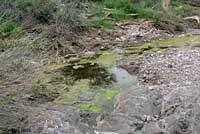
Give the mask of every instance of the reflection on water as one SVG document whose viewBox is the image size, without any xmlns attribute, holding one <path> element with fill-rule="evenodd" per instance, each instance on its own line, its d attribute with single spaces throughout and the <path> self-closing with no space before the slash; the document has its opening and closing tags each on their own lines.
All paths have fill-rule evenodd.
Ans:
<svg viewBox="0 0 200 134">
<path fill-rule="evenodd" d="M 125 70 L 121 68 L 115 67 L 112 68 L 108 71 L 113 74 L 115 78 L 115 82 L 111 85 L 115 88 L 113 89 L 122 90 L 131 89 L 129 88 L 137 84 L 137 77 L 133 75 L 131 75 Z"/>
<path fill-rule="evenodd" d="M 66 66 L 63 71 L 65 76 L 70 76 L 73 81 L 74 82 L 83 79 L 89 79 L 90 81 L 91 86 L 108 85 L 114 80 L 112 76 L 108 71 L 107 69 L 103 67 L 96 63 L 88 63 L 90 62 L 82 64 Z"/>
<path fill-rule="evenodd" d="M 78 81 L 79 81 L 82 79 L 87 79 L 91 82 L 90 83 L 91 88 L 95 86 L 95 87 L 99 86 L 104 87 L 108 86 L 113 89 L 118 90 L 123 90 L 128 89 L 133 86 L 137 83 L 137 77 L 128 73 L 127 71 L 121 68 L 114 66 L 113 67 L 108 69 L 103 67 L 96 63 L 86 63 L 82 64 L 66 66 L 64 69 L 64 72 L 65 76 L 70 76 L 73 81 L 73 82 Z"/>
</svg>

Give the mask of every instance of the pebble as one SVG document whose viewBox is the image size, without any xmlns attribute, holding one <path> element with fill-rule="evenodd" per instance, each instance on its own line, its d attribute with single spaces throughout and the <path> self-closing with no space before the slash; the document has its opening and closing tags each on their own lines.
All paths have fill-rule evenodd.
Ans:
<svg viewBox="0 0 200 134">
<path fill-rule="evenodd" d="M 67 60 L 69 61 L 66 62 L 72 63 L 76 63 L 80 61 L 80 58 L 76 57 L 73 57 Z"/>
<path fill-rule="evenodd" d="M 93 57 L 96 53 L 92 51 L 88 51 L 83 54 L 86 56 Z"/>
<path fill-rule="evenodd" d="M 112 52 L 118 54 L 122 54 L 123 52 L 123 50 L 119 48 L 115 48 Z"/>
</svg>

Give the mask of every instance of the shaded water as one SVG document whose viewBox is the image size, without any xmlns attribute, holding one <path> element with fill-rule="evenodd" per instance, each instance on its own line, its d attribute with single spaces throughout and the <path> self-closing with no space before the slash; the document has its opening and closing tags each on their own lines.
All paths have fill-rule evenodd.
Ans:
<svg viewBox="0 0 200 134">
<path fill-rule="evenodd" d="M 111 88 L 118 90 L 122 90 L 129 89 L 129 88 L 137 83 L 137 77 L 128 73 L 127 71 L 114 65 L 110 68 L 106 68 L 96 63 L 91 63 L 87 62 L 89 63 L 79 64 L 78 64 L 75 66 L 72 65 L 64 67 L 64 74 L 67 78 L 67 76 L 71 76 L 73 83 L 70 84 L 74 84 L 74 82 L 83 79 L 88 79 L 90 83 L 89 83 L 91 88 L 95 86 L 95 87 L 99 86 L 103 87 L 108 86 Z"/>
<path fill-rule="evenodd" d="M 72 65 L 64 67 L 64 75 L 67 76 L 71 76 L 74 82 L 81 79 L 89 79 L 90 81 L 90 85 L 92 86 L 107 85 L 113 81 L 115 81 L 114 80 L 112 76 L 107 69 L 103 67 L 96 63 L 92 63 L 88 62 L 89 63 L 78 64 L 74 66 L 75 65 Z"/>
</svg>

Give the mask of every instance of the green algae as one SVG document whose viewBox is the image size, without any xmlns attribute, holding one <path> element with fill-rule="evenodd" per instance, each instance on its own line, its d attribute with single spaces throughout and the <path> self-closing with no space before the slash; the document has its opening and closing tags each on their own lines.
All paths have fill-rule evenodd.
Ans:
<svg viewBox="0 0 200 134">
<path fill-rule="evenodd" d="M 91 88 L 89 85 L 89 80 L 85 79 L 83 81 L 83 79 L 81 80 L 75 84 L 67 87 L 68 91 L 65 92 L 57 98 L 54 102 L 54 103 L 59 104 L 72 105 L 80 108 L 86 111 L 95 112 L 99 112 L 106 111 L 109 109 L 105 109 L 103 105 L 108 104 L 110 104 L 105 107 L 110 107 L 110 109 L 112 109 L 110 105 L 113 98 L 118 92 L 117 90 L 104 88 L 96 87 Z M 88 93 L 91 92 L 92 92 L 94 96 L 91 97 L 91 99 L 81 100 L 78 98 L 83 94 Z"/>
<path fill-rule="evenodd" d="M 84 109 L 85 111 L 96 112 L 104 112 L 102 111 L 111 112 L 112 110 L 112 101 L 113 97 L 119 92 L 117 90 L 109 89 L 105 89 L 107 88 L 103 89 L 99 88 L 92 100 L 88 101 L 84 101 L 80 102 L 74 104 L 74 106 Z"/>
<path fill-rule="evenodd" d="M 69 104 L 71 105 L 75 103 L 76 102 L 76 98 L 83 92 L 85 92 L 89 90 L 90 89 L 89 86 L 89 80 L 87 79 L 83 79 L 77 82 L 75 83 L 77 84 L 72 85 L 68 85 L 67 89 L 68 89 L 67 93 L 65 90 L 54 102 L 58 104 Z"/>
<path fill-rule="evenodd" d="M 168 50 L 172 48 L 182 47 L 186 45 L 195 46 L 196 46 L 200 45 L 200 35 L 192 35 L 194 36 L 186 35 L 181 35 L 183 36 L 170 38 L 165 39 L 153 40 L 145 42 L 145 43 L 134 46 L 129 47 L 125 48 L 125 52 L 127 56 L 128 55 L 132 57 L 136 57 L 143 56 L 147 54 L 153 53 L 159 51 L 164 51 Z"/>
<path fill-rule="evenodd" d="M 85 111 L 94 112 L 103 112 L 102 108 L 99 106 L 95 105 L 91 102 L 81 102 L 83 103 L 78 103 L 74 105 L 74 106 L 84 109 Z"/>
<path fill-rule="evenodd" d="M 105 67 L 109 67 L 107 68 L 112 67 L 115 65 L 116 65 L 117 60 L 121 59 L 123 56 L 124 55 L 114 53 L 107 51 L 101 51 L 97 54 L 101 54 L 100 55 L 96 60 L 95 58 L 95 62 L 99 64 L 104 66 Z"/>
<path fill-rule="evenodd" d="M 106 90 L 105 95 L 108 100 L 111 100 L 118 92 L 115 90 Z"/>
<path fill-rule="evenodd" d="M 156 40 L 150 41 L 144 44 L 148 44 L 151 45 L 149 44 L 155 45 L 162 48 L 163 46 L 167 46 L 169 47 L 174 46 L 179 47 L 183 46 L 187 44 L 194 45 L 196 45 L 200 43 L 200 35 L 191 35 L 193 36 L 187 35 L 183 35 L 179 37 L 176 37 L 165 39 Z"/>
</svg>

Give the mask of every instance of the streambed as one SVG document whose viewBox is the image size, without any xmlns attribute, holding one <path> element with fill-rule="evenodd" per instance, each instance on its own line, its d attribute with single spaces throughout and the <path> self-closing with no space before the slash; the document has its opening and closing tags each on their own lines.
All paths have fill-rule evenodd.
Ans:
<svg viewBox="0 0 200 134">
<path fill-rule="evenodd" d="M 67 89 L 62 92 L 54 101 L 53 103 L 70 105 L 81 108 L 83 111 L 94 112 L 98 113 L 101 112 L 111 112 L 113 109 L 113 99 L 117 94 L 123 90 L 127 90 L 137 85 L 138 84 L 136 75 L 132 75 L 122 68 L 118 67 L 117 62 L 122 59 L 127 58 L 138 58 L 148 54 L 160 51 L 166 51 L 170 49 L 187 46 L 195 47 L 199 47 L 200 37 L 199 35 L 187 36 L 189 35 L 183 35 L 181 36 L 167 39 L 155 40 L 149 41 L 142 44 L 137 45 L 128 47 L 122 50 L 122 53 L 117 53 L 114 51 L 100 51 L 93 55 L 82 55 L 78 57 L 80 61 L 73 63 L 66 63 L 60 67 L 58 69 L 64 77 L 64 79 Z"/>
</svg>

